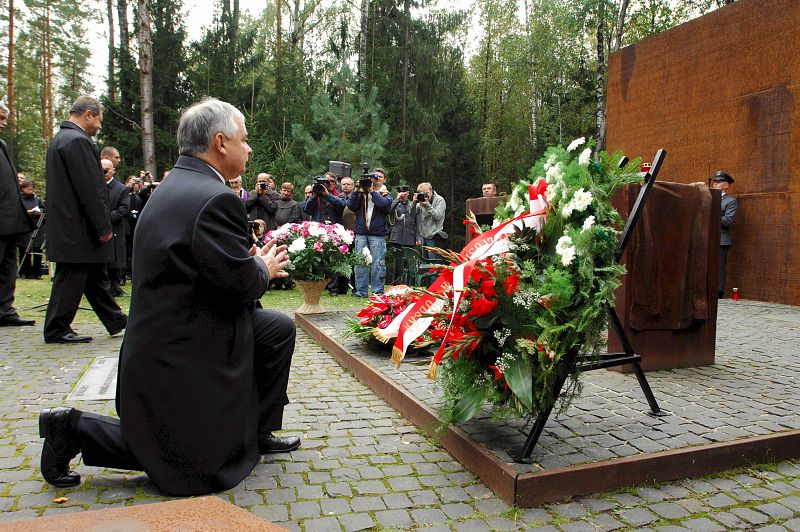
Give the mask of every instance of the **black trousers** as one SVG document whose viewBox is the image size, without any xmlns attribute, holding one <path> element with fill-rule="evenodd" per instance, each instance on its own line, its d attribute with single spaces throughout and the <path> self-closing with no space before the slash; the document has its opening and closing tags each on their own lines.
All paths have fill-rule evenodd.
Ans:
<svg viewBox="0 0 800 532">
<path fill-rule="evenodd" d="M 258 432 L 260 437 L 281 428 L 284 406 L 290 402 L 286 393 L 295 343 L 296 329 L 291 318 L 276 311 L 258 308 L 253 314 L 252 319 L 254 338 L 254 368 L 256 376 L 259 399 L 259 419 Z M 130 450 L 122 435 L 121 422 L 116 418 L 90 413 L 83 413 L 78 423 L 78 435 L 85 465 L 122 469 L 142 470 L 141 466 Z M 163 408 L 171 408 L 168 404 Z"/>
<path fill-rule="evenodd" d="M 15 289 L 17 276 L 17 243 L 18 235 L 12 236 L 0 236 L 0 319 L 12 319 L 19 316 L 13 306 Z"/>
<path fill-rule="evenodd" d="M 718 280 L 718 298 L 722 298 L 724 295 L 726 280 L 727 256 L 730 246 L 721 246 L 720 249 L 719 261 Z"/>
<path fill-rule="evenodd" d="M 107 292 L 108 282 L 104 264 L 81 264 L 57 262 L 46 314 L 44 328 L 44 340 L 51 340 L 72 332 L 71 325 L 80 304 L 81 298 L 84 294 L 101 322 L 109 332 L 117 330 L 127 322 L 127 318 L 111 295 Z"/>
</svg>

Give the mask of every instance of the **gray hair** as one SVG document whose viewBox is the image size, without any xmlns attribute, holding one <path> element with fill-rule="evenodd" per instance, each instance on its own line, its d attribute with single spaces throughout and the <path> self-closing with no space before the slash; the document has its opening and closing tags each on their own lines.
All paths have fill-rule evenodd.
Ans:
<svg viewBox="0 0 800 532">
<path fill-rule="evenodd" d="M 182 114 L 177 133 L 177 142 L 180 155 L 193 156 L 207 152 L 215 135 L 221 133 L 228 138 L 233 138 L 237 131 L 236 117 L 244 121 L 244 115 L 232 105 L 214 98 L 206 98 L 192 106 Z"/>
<path fill-rule="evenodd" d="M 81 95 L 75 100 L 70 109 L 70 115 L 82 115 L 86 110 L 90 111 L 92 115 L 97 115 L 101 113 L 103 108 L 102 105 L 97 98 L 87 95 Z"/>
<path fill-rule="evenodd" d="M 0 112 L 1 112 L 5 114 L 9 114 L 10 112 L 5 100 L 0 100 Z"/>
</svg>

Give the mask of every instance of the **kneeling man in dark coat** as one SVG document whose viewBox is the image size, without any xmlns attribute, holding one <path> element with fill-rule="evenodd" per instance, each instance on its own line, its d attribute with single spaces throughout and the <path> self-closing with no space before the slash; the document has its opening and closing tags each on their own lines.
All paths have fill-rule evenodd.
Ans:
<svg viewBox="0 0 800 532">
<path fill-rule="evenodd" d="M 224 183 L 242 174 L 251 152 L 242 114 L 230 104 L 208 98 L 190 108 L 182 115 L 177 133 L 180 156 L 169 176 L 153 193 L 138 219 L 133 248 L 133 279 L 129 320 L 120 356 L 116 405 L 119 419 L 61 407 L 41 411 L 39 419 L 40 435 L 45 438 L 40 465 L 45 480 L 58 488 L 79 484 L 81 475 L 69 470 L 69 461 L 81 451 L 85 465 L 145 471 L 163 493 L 175 495 L 197 495 L 229 489 L 240 483 L 253 470 L 262 453 L 292 451 L 301 445 L 298 437 L 281 438 L 271 433 L 281 427 L 296 328 L 289 317 L 275 311 L 255 308 L 254 302 L 265 293 L 270 279 L 285 277 L 288 258 L 285 248 L 271 242 L 259 250 L 249 244 L 247 215 L 242 201 Z"/>
</svg>

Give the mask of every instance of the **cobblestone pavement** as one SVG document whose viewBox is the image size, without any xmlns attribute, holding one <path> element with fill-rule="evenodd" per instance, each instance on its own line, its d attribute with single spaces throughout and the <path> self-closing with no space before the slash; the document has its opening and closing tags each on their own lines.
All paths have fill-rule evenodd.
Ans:
<svg viewBox="0 0 800 532">
<path fill-rule="evenodd" d="M 647 372 L 647 377 L 661 408 L 670 414 L 657 418 L 645 415 L 649 408 L 635 376 L 602 370 L 581 375 L 582 392 L 561 416 L 551 416 L 534 451 L 532 465 L 514 463 L 508 451 L 523 446 L 529 427 L 520 421 L 499 422 L 491 419 L 488 409 L 462 427 L 472 438 L 488 447 L 503 461 L 525 472 L 585 463 L 800 429 L 800 308 L 760 303 L 723 300 L 720 306 L 715 365 L 711 366 Z M 442 405 L 436 383 L 426 378 L 428 358 L 420 360 L 422 369 L 411 358 L 398 370 L 388 362 L 386 353 L 366 349 L 356 337 L 340 341 L 356 354 L 434 409 Z M 311 318 L 333 336 L 340 327 L 342 315 L 330 313 Z"/>
<path fill-rule="evenodd" d="M 293 403 L 286 412 L 286 433 L 303 436 L 303 447 L 290 454 L 267 456 L 237 488 L 217 495 L 292 530 L 513 530 L 526 528 L 540 530 L 800 530 L 800 461 L 789 461 L 707 477 L 606 493 L 526 510 L 510 507 L 498 499 L 474 476 L 334 362 L 332 358 L 301 332 L 298 338 L 289 391 Z M 45 345 L 39 328 L 0 328 L 0 476 L 0 521 L 86 510 L 165 501 L 145 475 L 76 465 L 84 480 L 76 490 L 54 489 L 42 481 L 37 468 L 42 444 L 37 433 L 36 418 L 39 408 L 61 404 L 95 356 L 114 356 L 122 340 L 103 335 L 100 325 L 83 325 L 80 332 L 95 334 L 96 342 L 79 346 Z M 800 329 L 796 308 L 740 304 L 736 309 L 724 304 L 720 312 L 732 332 L 726 335 L 737 350 L 747 346 L 752 333 L 771 358 L 783 349 L 798 353 L 784 338 Z M 748 316 L 780 321 L 780 329 L 771 329 L 760 322 L 745 332 L 737 325 Z M 113 401 L 74 403 L 82 409 L 113 414 Z M 60 506 L 52 500 L 63 495 L 70 500 Z"/>
</svg>

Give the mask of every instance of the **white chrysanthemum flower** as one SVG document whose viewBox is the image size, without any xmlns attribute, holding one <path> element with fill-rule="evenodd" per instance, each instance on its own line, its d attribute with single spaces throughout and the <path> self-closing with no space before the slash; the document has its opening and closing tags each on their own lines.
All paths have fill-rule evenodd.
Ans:
<svg viewBox="0 0 800 532">
<path fill-rule="evenodd" d="M 345 244 L 350 245 L 353 243 L 353 237 L 352 233 L 337 223 L 334 227 L 334 232 Z"/>
<path fill-rule="evenodd" d="M 582 227 L 582 231 L 587 231 L 592 228 L 596 220 L 594 215 L 590 215 L 584 222 Z"/>
<path fill-rule="evenodd" d="M 545 180 L 550 184 L 554 184 L 560 182 L 563 177 L 563 172 L 561 167 L 561 163 L 557 163 L 557 164 L 549 168 L 546 172 Z"/>
<path fill-rule="evenodd" d="M 322 227 L 318 224 L 311 224 L 308 229 L 309 233 L 311 236 L 320 237 L 324 235 L 326 235 L 326 229 Z"/>
<path fill-rule="evenodd" d="M 544 170 L 546 171 L 553 167 L 555 165 L 555 161 L 556 161 L 555 155 L 550 155 L 544 165 Z"/>
<path fill-rule="evenodd" d="M 576 149 L 580 146 L 585 143 L 585 137 L 581 137 L 577 139 L 576 139 L 571 142 L 567 148 L 567 152 L 571 152 Z"/>
<path fill-rule="evenodd" d="M 547 187 L 545 191 L 545 198 L 548 203 L 552 203 L 555 198 L 560 194 L 560 188 L 556 185 L 552 185 Z"/>
<path fill-rule="evenodd" d="M 561 261 L 564 266 L 569 266 L 576 256 L 576 250 L 570 237 L 564 234 L 558 241 L 556 247 L 556 253 L 561 257 Z"/>
<path fill-rule="evenodd" d="M 365 248 L 362 249 L 362 254 L 364 255 L 366 262 L 367 266 L 371 264 L 373 259 L 371 253 L 369 249 L 365 247 Z"/>
<path fill-rule="evenodd" d="M 568 201 L 562 208 L 562 216 L 565 218 L 569 218 L 574 210 L 575 210 L 575 205 L 573 201 Z"/>
<path fill-rule="evenodd" d="M 591 203 L 593 199 L 591 192 L 587 191 L 580 187 L 575 193 L 570 203 L 574 204 L 574 209 L 579 212 L 583 212 Z"/>
<path fill-rule="evenodd" d="M 591 148 L 587 148 L 580 154 L 578 162 L 582 166 L 588 166 L 591 160 Z"/>
<path fill-rule="evenodd" d="M 492 229 L 493 229 L 497 227 L 503 223 L 504 222 L 499 219 L 493 219 L 492 226 L 491 225 Z"/>
<path fill-rule="evenodd" d="M 288 248 L 289 253 L 293 253 L 300 252 L 306 248 L 306 244 L 305 239 L 301 237 L 294 240 Z"/>
</svg>

